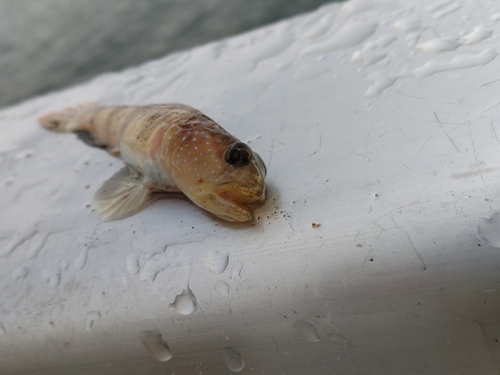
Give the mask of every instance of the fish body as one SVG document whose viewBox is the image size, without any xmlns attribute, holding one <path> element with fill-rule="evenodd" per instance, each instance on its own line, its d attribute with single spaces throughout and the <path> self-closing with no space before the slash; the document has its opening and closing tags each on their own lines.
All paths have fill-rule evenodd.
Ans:
<svg viewBox="0 0 500 375">
<path fill-rule="evenodd" d="M 44 116 L 39 119 L 42 126 L 50 130 L 60 132 L 74 132 L 85 142 L 93 146 L 104 148 L 111 154 L 122 158 L 126 166 L 105 183 L 94 196 L 94 205 L 104 219 L 113 220 L 129 216 L 143 209 L 157 197 L 156 192 L 181 191 L 198 206 L 227 221 L 252 222 L 254 208 L 264 203 L 266 191 L 265 182 L 266 168 L 260 156 L 198 110 L 183 104 L 172 104 L 141 106 L 125 106 L 103 107 L 95 104 L 78 106 Z"/>
</svg>

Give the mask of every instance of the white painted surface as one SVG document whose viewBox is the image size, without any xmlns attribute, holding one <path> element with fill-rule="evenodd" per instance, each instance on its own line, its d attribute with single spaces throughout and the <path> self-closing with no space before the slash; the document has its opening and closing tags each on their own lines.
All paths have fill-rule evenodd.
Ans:
<svg viewBox="0 0 500 375">
<path fill-rule="evenodd" d="M 101 374 L 216 374 L 232 372 L 271 374 L 499 374 L 500 364 L 500 222 L 499 126 L 500 61 L 497 57 L 500 5 L 493 1 L 357 1 L 336 5 L 253 32 L 154 61 L 137 68 L 96 78 L 87 84 L 32 100 L 0 113 L 0 291 L 0 373 Z M 269 200 L 254 227 L 228 227 L 187 202 L 163 199 L 130 219 L 100 223 L 87 207 L 95 190 L 123 164 L 100 150 L 89 148 L 72 136 L 52 134 L 37 127 L 37 115 L 87 100 L 109 104 L 186 103 L 200 109 L 261 154 L 268 167 Z M 450 49 L 443 40 L 459 44 Z"/>
</svg>

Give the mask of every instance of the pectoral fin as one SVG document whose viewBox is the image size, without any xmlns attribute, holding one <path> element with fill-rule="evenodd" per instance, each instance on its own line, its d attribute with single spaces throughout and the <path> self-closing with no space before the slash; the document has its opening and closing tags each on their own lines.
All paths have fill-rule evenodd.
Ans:
<svg viewBox="0 0 500 375">
<path fill-rule="evenodd" d="M 143 176 L 130 166 L 126 166 L 116 173 L 109 180 L 108 179 L 96 193 L 94 197 L 93 206 L 101 216 L 102 219 L 107 221 L 121 219 L 132 215 L 140 211 L 146 207 L 156 199 L 153 195 L 148 187 L 144 186 L 143 181 Z"/>
</svg>

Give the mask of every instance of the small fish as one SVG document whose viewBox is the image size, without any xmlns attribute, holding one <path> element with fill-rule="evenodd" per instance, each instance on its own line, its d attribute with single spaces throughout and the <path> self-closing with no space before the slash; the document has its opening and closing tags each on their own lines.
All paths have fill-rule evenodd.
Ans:
<svg viewBox="0 0 500 375">
<path fill-rule="evenodd" d="M 128 217 L 145 208 L 163 192 L 182 192 L 198 206 L 225 220 L 235 222 L 250 222 L 254 220 L 253 209 L 265 202 L 266 190 L 265 181 L 266 167 L 259 155 L 198 110 L 183 104 L 171 104 L 140 106 L 119 106 L 103 107 L 94 102 L 45 115 L 38 120 L 44 128 L 57 132 L 73 132 L 88 145 L 106 149 L 110 154 L 122 158 L 126 166 L 110 178 L 95 194 L 93 204 L 104 220 L 113 220 Z"/>
</svg>

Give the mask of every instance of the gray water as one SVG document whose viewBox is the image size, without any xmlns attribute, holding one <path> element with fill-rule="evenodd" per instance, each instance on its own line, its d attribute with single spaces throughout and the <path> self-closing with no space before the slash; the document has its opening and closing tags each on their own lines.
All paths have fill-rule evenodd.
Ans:
<svg viewBox="0 0 500 375">
<path fill-rule="evenodd" d="M 328 1 L 322 0 L 125 0 L 0 0 L 0 106 L 6 106 L 32 96 L 72 85 L 103 72 L 118 70 L 180 50 L 238 33 L 288 17 L 315 9 Z"/>
</svg>

